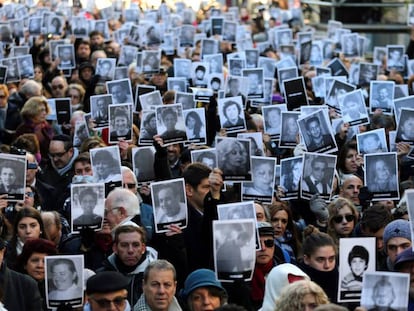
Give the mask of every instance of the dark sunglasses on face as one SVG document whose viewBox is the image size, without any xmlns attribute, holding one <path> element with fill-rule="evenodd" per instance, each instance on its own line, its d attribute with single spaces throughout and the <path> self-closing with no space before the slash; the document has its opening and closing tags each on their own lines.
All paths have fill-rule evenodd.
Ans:
<svg viewBox="0 0 414 311">
<path fill-rule="evenodd" d="M 104 299 L 95 299 L 91 297 L 89 298 L 94 301 L 98 304 L 100 308 L 106 309 L 110 308 L 112 303 L 116 306 L 118 307 L 122 307 L 124 304 L 127 297 L 116 297 L 112 300 Z"/>
<path fill-rule="evenodd" d="M 134 183 L 125 183 L 123 184 L 124 188 L 132 189 L 136 188 L 136 184 Z"/>
<path fill-rule="evenodd" d="M 261 241 L 263 242 L 263 244 L 267 247 L 265 248 L 270 248 L 274 246 L 275 244 L 274 245 L 274 240 L 272 239 L 269 239 Z"/>
<path fill-rule="evenodd" d="M 355 220 L 355 216 L 351 214 L 347 214 L 349 215 L 342 215 L 344 216 L 340 215 L 336 216 L 333 218 L 334 222 L 338 224 L 342 222 L 345 217 L 346 222 L 351 222 Z"/>
</svg>

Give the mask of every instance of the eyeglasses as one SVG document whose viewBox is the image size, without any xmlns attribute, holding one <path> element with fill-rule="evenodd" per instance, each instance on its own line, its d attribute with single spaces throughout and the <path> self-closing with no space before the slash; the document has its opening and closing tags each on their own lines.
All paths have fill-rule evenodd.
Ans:
<svg viewBox="0 0 414 311">
<path fill-rule="evenodd" d="M 123 186 L 125 188 L 132 189 L 136 188 L 136 184 L 134 183 L 124 183 Z"/>
<path fill-rule="evenodd" d="M 351 214 L 347 214 L 349 215 L 340 215 L 333 217 L 334 222 L 338 224 L 342 222 L 344 218 L 347 221 L 345 222 L 350 222 L 355 221 L 355 216 Z"/>
<path fill-rule="evenodd" d="M 269 239 L 261 241 L 263 242 L 263 244 L 267 247 L 265 248 L 269 248 L 274 247 L 275 243 L 273 239 Z"/>
<path fill-rule="evenodd" d="M 33 192 L 26 192 L 25 194 L 27 197 L 34 198 L 35 193 Z"/>
<path fill-rule="evenodd" d="M 88 298 L 94 301 L 98 304 L 100 308 L 107 309 L 111 307 L 112 303 L 116 306 L 119 307 L 120 307 L 124 306 L 125 302 L 125 299 L 126 301 L 127 297 L 115 297 L 115 298 L 111 300 L 105 299 L 96 299 L 92 297 L 90 297 Z"/>
<path fill-rule="evenodd" d="M 59 89 L 63 89 L 65 87 L 61 84 L 57 85 L 52 85 L 52 89 L 55 90 Z"/>
<path fill-rule="evenodd" d="M 49 157 L 53 159 L 54 158 L 56 157 L 59 158 L 63 157 L 67 152 L 68 151 L 63 151 L 65 152 L 53 153 L 48 153 Z"/>
</svg>

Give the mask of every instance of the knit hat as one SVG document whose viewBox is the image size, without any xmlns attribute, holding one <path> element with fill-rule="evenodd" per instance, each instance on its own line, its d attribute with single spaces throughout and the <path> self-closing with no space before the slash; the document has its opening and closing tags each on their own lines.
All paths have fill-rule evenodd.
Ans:
<svg viewBox="0 0 414 311">
<path fill-rule="evenodd" d="M 408 221 L 406 220 L 401 219 L 397 219 L 387 224 L 384 230 L 383 237 L 384 245 L 387 246 L 388 241 L 392 238 L 396 237 L 400 237 L 405 238 L 411 241 L 411 236 L 410 225 Z"/>
<path fill-rule="evenodd" d="M 403 263 L 408 262 L 414 261 L 414 253 L 412 249 L 412 247 L 409 247 L 397 255 L 397 257 L 394 266 L 394 270 L 398 272 L 401 267 Z"/>
<path fill-rule="evenodd" d="M 181 295 L 183 299 L 187 299 L 192 292 L 198 288 L 203 287 L 215 287 L 223 291 L 224 294 L 227 295 L 227 293 L 218 280 L 215 275 L 214 271 L 207 269 L 199 269 L 194 271 L 189 275 L 185 281 L 183 291 L 182 289 Z"/>
</svg>

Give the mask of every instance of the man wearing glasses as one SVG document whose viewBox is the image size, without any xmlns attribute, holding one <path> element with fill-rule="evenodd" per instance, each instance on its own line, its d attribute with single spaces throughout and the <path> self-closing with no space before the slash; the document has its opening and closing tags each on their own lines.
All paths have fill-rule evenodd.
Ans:
<svg viewBox="0 0 414 311">
<path fill-rule="evenodd" d="M 106 271 L 104 272 L 100 272 L 89 278 L 86 284 L 87 303 L 84 307 L 84 310 L 96 311 L 113 310 L 126 311 L 132 309 L 127 299 L 129 282 L 128 278 L 122 275 L 121 273 L 113 271 Z"/>
</svg>

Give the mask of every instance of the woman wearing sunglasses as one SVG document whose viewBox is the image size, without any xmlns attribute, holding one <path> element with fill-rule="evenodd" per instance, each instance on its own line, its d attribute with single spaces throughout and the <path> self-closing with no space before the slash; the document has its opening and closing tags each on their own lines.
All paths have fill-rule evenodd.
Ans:
<svg viewBox="0 0 414 311">
<path fill-rule="evenodd" d="M 310 225 L 304 229 L 303 256 L 303 258 L 298 265 L 300 269 L 308 275 L 310 279 L 322 287 L 331 302 L 337 302 L 337 294 L 339 274 L 337 266 L 337 247 L 333 239 L 328 234 L 321 232 L 315 227 Z"/>
<path fill-rule="evenodd" d="M 358 213 L 354 205 L 350 200 L 343 198 L 338 198 L 334 201 L 328 205 L 329 216 L 330 215 L 328 223 L 328 233 L 334 240 L 338 246 L 339 238 L 343 238 L 351 236 L 356 224 L 358 217 Z"/>
</svg>

